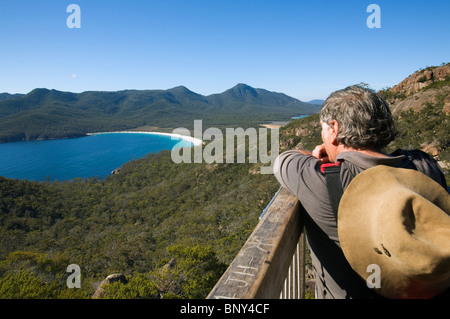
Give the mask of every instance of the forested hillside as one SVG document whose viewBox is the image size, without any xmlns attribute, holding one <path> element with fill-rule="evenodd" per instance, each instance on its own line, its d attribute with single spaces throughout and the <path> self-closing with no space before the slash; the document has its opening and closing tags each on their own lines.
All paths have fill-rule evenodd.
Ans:
<svg viewBox="0 0 450 319">
<path fill-rule="evenodd" d="M 0 235 L 2 239 L 0 256 L 0 296 L 17 298 L 28 297 L 89 297 L 94 293 L 92 283 L 100 281 L 112 273 L 134 274 L 148 278 L 152 293 L 144 293 L 136 297 L 203 297 L 211 288 L 254 228 L 262 211 L 270 200 L 278 187 L 272 175 L 263 175 L 254 172 L 255 164 L 174 164 L 167 151 L 125 164 L 118 175 L 113 175 L 103 180 L 93 179 L 46 183 L 29 182 L 0 178 Z M 80 265 L 83 278 L 81 289 L 67 289 L 65 267 L 72 263 Z M 174 262 L 171 267 L 164 267 L 172 258 Z"/>
<path fill-rule="evenodd" d="M 385 89 L 380 92 L 387 100 L 397 121 L 400 134 L 397 139 L 389 145 L 388 150 L 393 150 L 396 148 L 415 148 L 420 149 L 430 154 L 439 162 L 445 173 L 448 182 L 450 173 L 450 63 L 444 63 L 439 66 L 429 67 L 416 71 L 407 78 L 394 87 Z"/>
<path fill-rule="evenodd" d="M 283 94 L 260 89 L 256 89 L 244 84 L 239 84 L 223 93 L 204 96 L 193 92 L 182 86 L 166 90 L 129 90 L 113 92 L 100 92 L 94 91 L 75 93 L 44 89 L 36 89 L 25 95 L 16 95 L 4 94 L 0 95 L 0 142 L 75 137 L 94 132 L 127 130 L 143 126 L 150 126 L 157 130 L 169 132 L 178 127 L 192 129 L 194 120 L 203 120 L 204 125 L 219 127 L 253 127 L 265 122 L 276 120 L 287 120 L 299 114 L 314 114 L 320 109 L 318 105 L 305 103 Z"/>
</svg>

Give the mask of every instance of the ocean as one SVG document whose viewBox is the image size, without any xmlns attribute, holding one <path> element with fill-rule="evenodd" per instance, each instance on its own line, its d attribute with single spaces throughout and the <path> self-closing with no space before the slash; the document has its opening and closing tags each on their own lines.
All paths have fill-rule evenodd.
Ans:
<svg viewBox="0 0 450 319">
<path fill-rule="evenodd" d="M 86 178 L 93 177 L 104 178 L 112 173 L 111 172 L 129 161 L 143 157 L 147 154 L 154 153 L 164 150 L 171 150 L 176 144 L 177 147 L 194 145 L 189 141 L 177 139 L 172 140 L 171 136 L 145 133 L 101 133 L 78 138 L 52 140 L 12 142 L 0 144 L 0 176 L 16 179 L 24 179 L 32 181 L 59 180 L 71 180 L 75 178 Z"/>
</svg>

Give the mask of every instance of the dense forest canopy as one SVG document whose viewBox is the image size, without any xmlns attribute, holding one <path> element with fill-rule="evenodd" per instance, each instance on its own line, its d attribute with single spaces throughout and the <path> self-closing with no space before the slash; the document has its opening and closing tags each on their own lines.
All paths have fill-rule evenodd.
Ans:
<svg viewBox="0 0 450 319">
<path fill-rule="evenodd" d="M 204 249 L 208 260 L 194 266 L 202 273 L 209 269 L 212 278 L 217 280 L 223 270 L 223 266 L 231 261 L 258 221 L 258 217 L 278 188 L 273 176 L 251 173 L 256 164 L 176 164 L 171 161 L 170 152 L 161 152 L 128 163 L 121 168 L 120 174 L 111 176 L 103 180 L 92 178 L 61 182 L 31 182 L 0 178 L 0 231 L 2 240 L 0 258 L 0 292 L 6 278 L 25 276 L 23 272 L 31 272 L 36 280 L 48 277 L 59 282 L 62 295 L 67 293 L 64 281 L 57 277 L 65 275 L 63 267 L 73 263 L 80 265 L 83 276 L 83 291 L 88 298 L 93 292 L 89 283 L 101 280 L 111 273 L 147 274 L 160 271 L 173 257 L 179 267 L 184 259 L 176 258 L 181 250 L 188 254 Z M 186 297 L 192 296 L 183 290 L 161 286 L 156 296 L 175 295 Z M 34 259 L 44 259 L 54 266 L 41 268 L 35 265 Z M 57 290 L 49 286 L 50 296 L 58 297 Z M 172 275 L 177 278 L 181 270 L 176 269 Z M 74 295 L 78 297 L 81 292 L 77 290 Z"/>
</svg>

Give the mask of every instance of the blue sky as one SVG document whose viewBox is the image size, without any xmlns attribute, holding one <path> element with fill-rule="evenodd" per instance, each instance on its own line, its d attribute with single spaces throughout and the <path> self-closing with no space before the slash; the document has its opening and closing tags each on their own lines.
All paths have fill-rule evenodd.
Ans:
<svg viewBox="0 0 450 319">
<path fill-rule="evenodd" d="M 393 86 L 418 69 L 450 62 L 450 1 L 380 0 L 322 0 L 318 1 L 208 0 L 113 0 L 109 1 L 97 0 L 0 0 L 0 92 L 26 93 L 37 87 L 76 92 L 95 90 L 112 91 L 126 89 L 167 89 L 180 85 L 204 95 L 222 92 L 240 83 L 287 94 L 301 100 L 324 99 L 333 91 L 355 83 L 365 82 L 375 89 Z M 81 28 L 68 29 L 66 21 L 70 14 L 66 10 L 69 4 L 77 4 L 81 9 Z M 365 11 L 371 3 L 379 5 L 381 12 L 381 28 L 368 28 L 366 21 L 371 13 Z"/>
</svg>

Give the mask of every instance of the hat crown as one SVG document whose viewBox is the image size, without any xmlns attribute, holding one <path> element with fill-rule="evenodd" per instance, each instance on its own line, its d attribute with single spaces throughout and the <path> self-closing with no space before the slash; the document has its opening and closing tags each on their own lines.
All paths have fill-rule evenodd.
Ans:
<svg viewBox="0 0 450 319">
<path fill-rule="evenodd" d="M 368 276 L 367 267 L 372 264 L 379 265 L 381 273 L 381 287 L 376 291 L 385 296 L 393 298 L 423 298 L 438 294 L 450 286 L 450 196 L 445 189 L 430 178 L 415 170 L 395 168 L 379 165 L 357 175 L 347 188 L 342 197 L 339 208 L 338 233 L 344 254 L 352 267 L 365 280 Z"/>
</svg>

